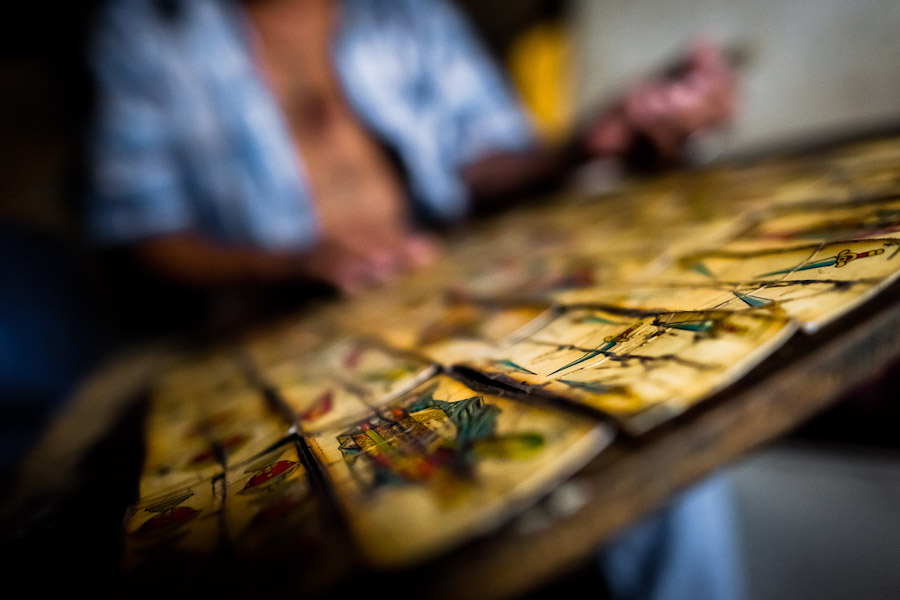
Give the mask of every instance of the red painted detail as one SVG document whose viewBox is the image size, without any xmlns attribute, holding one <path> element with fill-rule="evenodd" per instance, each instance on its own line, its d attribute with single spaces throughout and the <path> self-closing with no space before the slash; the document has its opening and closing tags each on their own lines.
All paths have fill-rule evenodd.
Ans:
<svg viewBox="0 0 900 600">
<path fill-rule="evenodd" d="M 364 345 L 358 344 L 351 348 L 345 356 L 343 362 L 345 367 L 349 369 L 354 369 L 359 366 L 362 357 L 366 349 Z"/>
<path fill-rule="evenodd" d="M 195 467 L 202 466 L 208 463 L 211 463 L 215 461 L 215 451 L 212 447 L 193 456 L 188 462 L 188 466 Z"/>
<path fill-rule="evenodd" d="M 312 407 L 300 415 L 300 419 L 303 421 L 308 422 L 318 419 L 332 411 L 334 394 L 331 390 L 325 390 L 316 400 Z"/>
<path fill-rule="evenodd" d="M 294 461 L 283 460 L 267 466 L 251 478 L 243 488 L 245 490 L 253 488 L 263 484 L 283 474 L 294 465 L 298 463 Z"/>
<path fill-rule="evenodd" d="M 181 525 L 197 516 L 200 511 L 186 506 L 178 506 L 170 511 L 166 511 L 151 518 L 142 524 L 136 532 L 140 534 L 155 533 L 163 530 Z"/>
<path fill-rule="evenodd" d="M 241 447 L 249 438 L 246 434 L 238 433 L 225 438 L 221 443 L 223 448 L 226 452 L 233 452 Z"/>
</svg>

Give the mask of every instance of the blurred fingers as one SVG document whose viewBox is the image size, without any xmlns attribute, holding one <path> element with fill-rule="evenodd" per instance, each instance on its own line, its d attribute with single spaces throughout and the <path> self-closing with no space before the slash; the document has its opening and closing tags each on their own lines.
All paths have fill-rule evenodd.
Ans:
<svg viewBox="0 0 900 600">
<path fill-rule="evenodd" d="M 407 260 L 407 264 L 414 268 L 419 268 L 427 266 L 434 263 L 439 253 L 439 247 L 436 241 L 431 237 L 419 234 L 413 234 L 404 239 L 404 252 Z"/>
<path fill-rule="evenodd" d="M 672 100 L 666 87 L 660 84 L 649 84 L 640 87 L 627 97 L 624 106 L 626 116 L 633 129 L 649 138 L 660 154 L 665 157 L 670 158 L 678 153 L 687 136 L 681 118 L 676 115 L 673 109 Z"/>
<path fill-rule="evenodd" d="M 302 259 L 302 267 L 309 275 L 332 284 L 344 293 L 354 294 L 376 285 L 390 282 L 409 270 L 426 266 L 435 260 L 437 253 L 437 245 L 432 239 L 424 235 L 412 234 L 398 227 L 358 227 L 347 229 L 332 237 L 322 241 Z"/>
</svg>

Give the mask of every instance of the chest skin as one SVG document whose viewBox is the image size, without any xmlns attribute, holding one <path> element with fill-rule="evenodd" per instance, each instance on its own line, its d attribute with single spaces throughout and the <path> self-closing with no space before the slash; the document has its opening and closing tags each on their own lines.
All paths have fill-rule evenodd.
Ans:
<svg viewBox="0 0 900 600">
<path fill-rule="evenodd" d="M 399 177 L 381 147 L 352 111 L 342 89 L 332 61 L 332 44 L 340 16 L 340 3 L 330 0 L 255 0 L 246 4 L 247 15 L 256 34 L 255 60 L 283 115 L 295 150 L 298 166 L 310 192 L 320 225 L 324 230 L 354 228 L 365 229 L 381 223 L 390 224 L 404 222 L 407 210 L 405 195 Z"/>
</svg>

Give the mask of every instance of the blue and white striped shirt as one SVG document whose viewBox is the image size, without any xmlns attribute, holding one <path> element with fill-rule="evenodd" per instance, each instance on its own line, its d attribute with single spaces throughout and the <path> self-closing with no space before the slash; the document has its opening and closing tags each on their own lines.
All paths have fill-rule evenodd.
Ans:
<svg viewBox="0 0 900 600">
<path fill-rule="evenodd" d="M 263 248 L 303 248 L 315 242 L 317 230 L 314 210 L 297 157 L 279 107 L 254 66 L 245 18 L 239 4 L 223 0 L 192 0 L 181 3 L 181 13 L 177 19 L 165 19 L 150 0 L 123 0 L 113 3 L 102 16 L 90 54 L 98 85 L 98 109 L 90 145 L 92 191 L 88 215 L 92 236 L 102 244 L 125 243 L 160 234 L 191 230 L 221 241 L 252 244 Z M 464 215 L 467 204 L 466 191 L 459 175 L 460 168 L 488 151 L 527 149 L 534 141 L 529 121 L 504 80 L 459 14 L 440 0 L 341 0 L 341 23 L 334 50 L 335 66 L 351 106 L 372 132 L 396 150 L 407 172 L 410 197 L 418 209 L 433 218 L 448 220 Z"/>
</svg>

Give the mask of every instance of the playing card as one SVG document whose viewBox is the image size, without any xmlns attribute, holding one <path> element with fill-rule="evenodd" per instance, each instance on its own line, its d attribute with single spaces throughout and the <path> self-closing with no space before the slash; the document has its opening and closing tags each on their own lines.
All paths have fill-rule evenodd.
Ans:
<svg viewBox="0 0 900 600">
<path fill-rule="evenodd" d="M 398 566 L 422 560 L 500 524 L 507 517 L 576 470 L 611 440 L 611 429 L 602 423 L 553 408 L 480 393 L 440 374 L 351 426 L 310 436 L 310 446 L 323 467 L 350 522 L 351 529 L 367 560 L 377 566 Z"/>
</svg>

